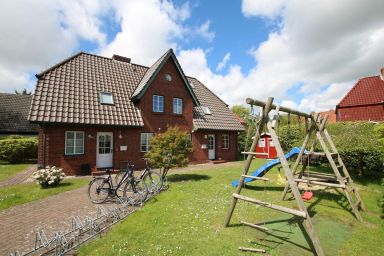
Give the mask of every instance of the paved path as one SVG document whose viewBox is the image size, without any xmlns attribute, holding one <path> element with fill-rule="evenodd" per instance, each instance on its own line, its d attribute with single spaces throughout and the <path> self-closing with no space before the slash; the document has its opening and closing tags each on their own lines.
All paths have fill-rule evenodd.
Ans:
<svg viewBox="0 0 384 256">
<path fill-rule="evenodd" d="M 0 187 L 11 185 L 19 184 L 24 182 L 26 181 L 31 177 L 32 173 L 36 171 L 37 169 L 37 165 L 35 164 L 36 165 L 32 165 L 26 168 L 24 171 L 20 172 L 6 180 L 2 181 L 0 181 Z"/>
<path fill-rule="evenodd" d="M 87 215 L 96 213 L 96 207 L 88 200 L 87 191 L 87 185 L 78 189 L 66 192 L 37 201 L 20 205 L 1 211 L 0 212 L 0 255 L 8 255 L 14 250 L 21 252 L 29 250 L 33 248 L 35 239 L 36 232 L 43 229 L 50 240 L 54 231 L 65 230 L 69 228 L 71 217 L 78 216 L 82 219 Z M 171 173 L 180 172 L 186 172 L 194 170 L 201 170 L 224 166 L 232 165 L 234 163 L 227 163 L 218 165 L 206 164 L 192 165 L 188 167 L 170 171 Z M 107 205 L 103 204 L 104 207 L 113 206 L 111 203 Z"/>
</svg>

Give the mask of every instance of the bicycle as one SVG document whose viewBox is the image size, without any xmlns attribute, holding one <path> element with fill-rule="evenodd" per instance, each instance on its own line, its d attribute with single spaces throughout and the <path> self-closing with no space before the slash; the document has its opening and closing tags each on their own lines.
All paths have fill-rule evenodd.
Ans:
<svg viewBox="0 0 384 256">
<path fill-rule="evenodd" d="M 100 204 L 106 201 L 110 197 L 112 198 L 117 197 L 122 200 L 130 203 L 134 205 L 140 204 L 146 200 L 148 193 L 148 189 L 145 183 L 140 180 L 135 178 L 133 174 L 133 165 L 129 163 L 127 165 L 127 169 L 120 170 L 124 173 L 122 177 L 119 181 L 115 187 L 113 184 L 111 174 L 112 170 L 106 170 L 107 177 L 97 177 L 92 180 L 89 184 L 88 191 L 88 196 L 91 202 L 96 204 Z M 124 188 L 121 187 L 125 184 Z"/>
<path fill-rule="evenodd" d="M 158 193 L 162 188 L 163 186 L 163 182 L 162 175 L 158 172 L 151 169 L 148 163 L 147 159 L 143 158 L 144 161 L 145 159 L 145 168 L 140 175 L 139 179 L 143 181 L 147 187 L 149 193 L 154 194 Z M 117 183 L 123 179 L 124 172 L 121 172 L 117 174 L 115 178 L 115 182 Z M 124 162 L 126 161 L 121 161 Z"/>
</svg>

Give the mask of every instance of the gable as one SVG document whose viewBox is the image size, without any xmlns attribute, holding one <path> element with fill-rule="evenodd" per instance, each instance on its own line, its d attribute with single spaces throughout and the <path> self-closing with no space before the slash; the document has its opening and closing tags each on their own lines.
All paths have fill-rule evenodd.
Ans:
<svg viewBox="0 0 384 256">
<path fill-rule="evenodd" d="M 199 101 L 193 91 L 191 86 L 186 78 L 182 69 L 172 49 L 170 49 L 162 56 L 149 68 L 140 82 L 132 95 L 132 100 L 137 101 L 141 99 L 147 90 L 164 66 L 169 60 L 173 61 L 177 71 L 181 77 L 185 86 L 193 101 L 196 106 L 200 105 Z"/>
</svg>

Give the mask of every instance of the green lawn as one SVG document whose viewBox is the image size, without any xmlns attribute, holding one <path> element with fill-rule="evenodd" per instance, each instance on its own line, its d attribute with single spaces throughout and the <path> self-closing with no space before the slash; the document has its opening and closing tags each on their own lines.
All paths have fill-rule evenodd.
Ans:
<svg viewBox="0 0 384 256">
<path fill-rule="evenodd" d="M 6 209 L 17 205 L 22 204 L 41 199 L 54 195 L 67 191 L 75 189 L 85 185 L 89 183 L 89 178 L 75 178 L 73 179 L 66 179 L 56 187 L 48 188 L 41 188 L 39 184 L 34 183 L 22 184 L 14 185 L 0 188 L 0 210 Z"/>
<path fill-rule="evenodd" d="M 26 169 L 30 164 L 7 164 L 1 163 L 0 166 L 0 181 L 1 181 L 5 180 L 18 173 Z"/>
<path fill-rule="evenodd" d="M 104 236 L 81 247 L 79 251 L 81 255 L 240 255 L 245 255 L 237 249 L 240 246 L 266 249 L 269 255 L 313 255 L 295 219 L 290 215 L 239 201 L 233 215 L 230 227 L 223 228 L 224 219 L 231 200 L 231 195 L 235 190 L 230 184 L 232 180 L 239 177 L 243 165 L 240 161 L 232 167 L 223 167 L 219 165 L 211 170 L 187 172 L 169 175 L 170 189 L 152 199 L 140 210 L 134 213 L 121 223 L 115 226 Z M 384 235 L 384 226 L 383 221 L 380 217 L 380 209 L 377 204 L 377 199 L 383 196 L 382 187 L 377 184 L 369 184 L 361 188 L 361 194 L 368 209 L 368 213 L 363 213 L 364 223 L 357 222 L 351 212 L 345 209 L 345 198 L 337 193 L 315 192 L 315 196 L 310 202 L 306 203 L 313 218 L 315 227 L 326 255 L 384 255 L 384 249 L 382 242 Z M 271 181 L 264 190 L 263 182 L 255 182 L 241 193 L 282 205 L 294 207 L 294 200 L 281 202 L 280 197 L 283 187 Z M 240 219 L 255 223 L 262 222 L 271 230 L 268 234 L 240 225 Z M 277 169 L 273 169 L 266 176 L 274 182 L 277 178 Z M 254 163 L 253 169 L 262 163 Z"/>
</svg>

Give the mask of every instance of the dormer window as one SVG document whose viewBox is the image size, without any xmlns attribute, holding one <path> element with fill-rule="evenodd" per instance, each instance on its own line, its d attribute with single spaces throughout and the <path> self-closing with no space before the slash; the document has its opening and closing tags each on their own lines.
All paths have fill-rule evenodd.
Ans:
<svg viewBox="0 0 384 256">
<path fill-rule="evenodd" d="M 100 103 L 103 104 L 113 105 L 114 104 L 113 100 L 113 96 L 111 92 L 100 92 Z"/>
<path fill-rule="evenodd" d="M 203 109 L 204 114 L 209 115 L 211 115 L 212 114 L 209 108 L 205 106 L 200 107 Z"/>
</svg>

